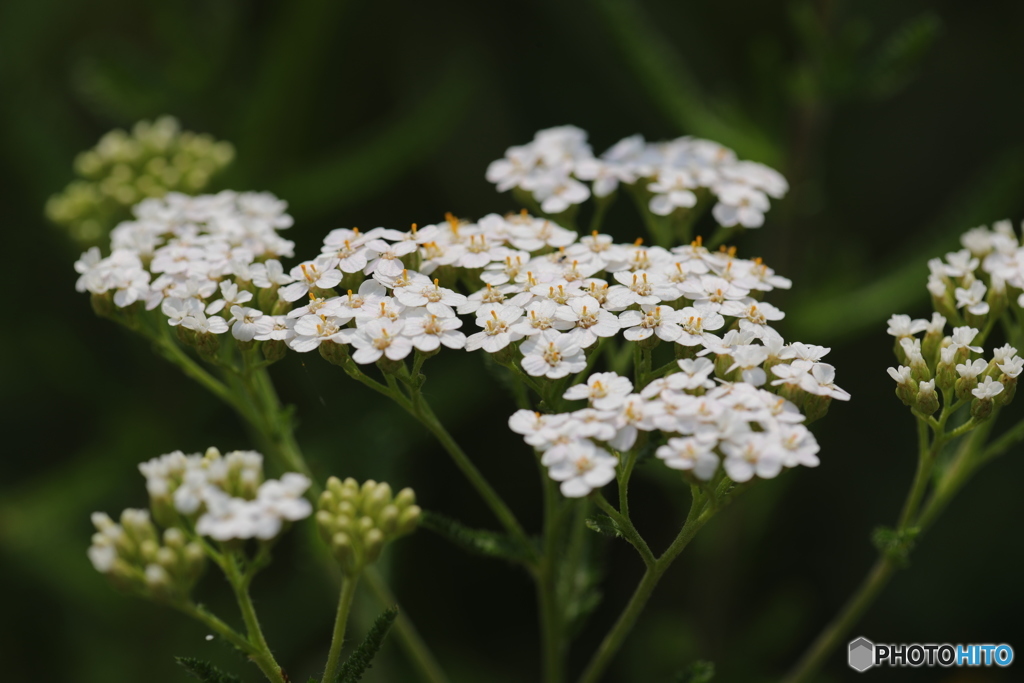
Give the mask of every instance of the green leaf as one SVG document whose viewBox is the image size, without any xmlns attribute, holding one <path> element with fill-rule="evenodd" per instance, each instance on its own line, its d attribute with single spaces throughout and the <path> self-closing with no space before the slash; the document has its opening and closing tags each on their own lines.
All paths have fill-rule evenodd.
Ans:
<svg viewBox="0 0 1024 683">
<path fill-rule="evenodd" d="M 674 683 L 708 683 L 713 679 L 715 672 L 715 667 L 713 662 L 705 661 L 696 661 L 683 671 L 677 674 Z"/>
<path fill-rule="evenodd" d="M 588 528 L 603 535 L 613 538 L 619 538 L 626 539 L 617 523 L 608 515 L 598 514 L 593 517 L 586 519 L 585 523 Z"/>
<path fill-rule="evenodd" d="M 940 19 L 928 11 L 910 20 L 890 36 L 878 51 L 868 74 L 867 83 L 868 94 L 875 97 L 882 98 L 889 96 L 904 87 L 913 76 L 915 69 L 931 48 L 941 32 L 942 24 Z"/>
<path fill-rule="evenodd" d="M 221 671 L 211 664 L 195 658 L 187 657 L 175 657 L 176 662 L 188 672 L 193 677 L 205 683 L 241 683 L 241 679 L 233 675 Z"/>
<path fill-rule="evenodd" d="M 372 662 L 398 615 L 398 607 L 391 607 L 378 616 L 366 637 L 353 653 L 347 658 L 338 673 L 335 683 L 358 683 L 367 669 L 371 668 Z"/>
<path fill-rule="evenodd" d="M 512 537 L 503 533 L 469 528 L 456 520 L 436 512 L 424 511 L 421 519 L 420 526 L 440 535 L 456 545 L 471 553 L 504 559 L 516 563 L 529 562 L 531 558 L 527 551 Z"/>
</svg>

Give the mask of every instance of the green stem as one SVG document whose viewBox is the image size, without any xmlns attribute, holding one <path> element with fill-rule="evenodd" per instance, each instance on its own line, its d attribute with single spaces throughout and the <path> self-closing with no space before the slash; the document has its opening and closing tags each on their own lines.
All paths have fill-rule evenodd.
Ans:
<svg viewBox="0 0 1024 683">
<path fill-rule="evenodd" d="M 248 639 L 256 652 L 249 656 L 258 664 L 270 681 L 277 683 L 283 683 L 287 680 L 280 666 L 274 658 L 260 626 L 249 592 L 249 584 L 239 567 L 237 555 L 232 551 L 223 548 L 226 575 L 236 597 L 246 628 Z"/>
<path fill-rule="evenodd" d="M 269 681 L 273 683 L 285 683 L 285 678 L 280 668 L 268 650 L 261 650 L 201 605 L 190 602 L 177 606 L 179 610 L 201 622 L 229 642 L 235 647 L 247 655 L 249 659 L 259 667 Z"/>
<path fill-rule="evenodd" d="M 556 483 L 547 476 L 545 467 L 540 466 L 544 489 L 544 530 L 543 551 L 536 573 L 537 588 L 541 630 L 543 669 L 543 680 L 547 683 L 561 683 L 564 679 L 564 629 L 561 606 L 558 599 L 557 586 L 559 569 L 558 554 L 560 542 L 561 502 Z M 571 572 L 576 567 L 565 567 Z"/>
<path fill-rule="evenodd" d="M 359 579 L 359 575 L 343 578 L 336 618 L 327 663 L 325 667 L 322 683 L 335 683 L 340 663 L 340 656 L 343 644 L 348 620 Z"/>
<path fill-rule="evenodd" d="M 253 393 L 261 395 L 264 405 L 274 406 L 277 412 L 269 422 L 259 416 L 225 385 L 201 368 L 168 335 L 162 342 L 159 337 L 154 340 L 167 359 L 176 364 L 190 377 L 198 382 L 231 407 L 263 437 L 264 441 L 270 445 L 267 455 L 286 467 L 295 462 L 297 471 L 309 472 L 309 468 L 295 439 L 290 422 L 282 416 L 281 406 L 269 374 L 262 368 L 253 373 L 259 378 L 253 387 L 262 387 Z M 394 627 L 403 649 L 425 681 L 429 683 L 447 683 L 446 677 L 410 619 L 403 613 L 398 616 Z M 390 606 L 397 603 L 376 568 L 371 566 L 364 571 L 367 586 L 383 606 Z M 356 379 L 386 395 L 390 395 L 386 388 L 359 372 Z M 315 500 L 321 487 L 317 480 L 310 476 L 312 483 L 310 494 Z"/>
<path fill-rule="evenodd" d="M 918 424 L 920 453 L 917 473 L 903 508 L 897 530 L 898 534 L 916 526 L 920 533 L 930 525 L 962 486 L 970 474 L 982 461 L 975 457 L 976 443 L 984 441 L 991 425 L 981 425 L 961 445 L 944 475 L 922 511 L 918 514 L 934 463 L 942 447 L 960 428 L 951 433 L 936 435 L 929 449 L 927 445 L 927 429 L 923 429 L 920 419 Z M 811 679 L 875 600 L 891 578 L 898 566 L 891 555 L 882 553 L 861 585 L 836 616 L 819 635 L 787 676 L 784 683 L 805 683 Z M 944 411 L 941 420 L 943 427 L 949 415 Z"/>
<path fill-rule="evenodd" d="M 438 440 L 455 463 L 505 528 L 531 555 L 535 555 L 535 550 L 523 528 L 511 510 L 445 428 L 433 412 L 429 404 L 418 390 L 413 391 L 413 399 L 411 403 L 402 396 L 396 397 L 396 401 L 423 425 Z"/>
<path fill-rule="evenodd" d="M 625 517 L 608 502 L 598 490 L 592 497 L 599 508 L 607 514 L 618 525 L 627 541 L 636 548 L 647 568 L 651 568 L 656 562 L 656 558 L 648 545 L 636 529 L 631 520 Z"/>
<path fill-rule="evenodd" d="M 661 578 L 667 570 L 700 529 L 715 513 L 715 508 L 704 506 L 704 499 L 696 492 L 689 514 L 685 523 L 676 538 L 667 550 L 647 569 L 629 601 L 613 627 L 607 634 L 579 679 L 579 683 L 597 683 L 633 628 Z"/>
<path fill-rule="evenodd" d="M 786 678 L 784 683 L 803 683 L 809 680 L 821 667 L 834 650 L 839 646 L 850 630 L 874 601 L 893 575 L 896 566 L 890 556 L 882 554 L 876 562 L 862 584 L 844 606 L 838 615 L 822 632 Z"/>
</svg>

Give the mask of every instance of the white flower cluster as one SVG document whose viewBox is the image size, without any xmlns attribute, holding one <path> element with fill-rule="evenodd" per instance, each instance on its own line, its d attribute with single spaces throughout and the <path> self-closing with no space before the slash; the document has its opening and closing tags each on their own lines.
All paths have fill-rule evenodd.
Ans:
<svg viewBox="0 0 1024 683">
<path fill-rule="evenodd" d="M 140 215 L 152 217 L 157 207 L 165 209 L 163 223 L 142 220 L 117 227 L 112 255 L 104 259 L 89 251 L 77 265 L 82 274 L 78 286 L 97 294 L 114 291 L 113 302 L 120 307 L 142 300 L 149 309 L 160 305 L 169 322 L 206 335 L 229 332 L 240 341 L 282 340 L 295 351 L 308 352 L 326 342 L 351 345 L 356 363 L 404 359 L 415 349 L 428 353 L 444 347 L 496 353 L 517 342 L 523 369 L 530 375 L 556 379 L 585 369 L 585 350 L 601 339 L 622 333 L 629 341 L 660 340 L 692 349 L 692 353 L 728 356 L 747 382 L 759 387 L 768 379 L 759 366 L 782 353 L 783 342 L 771 325 L 785 314 L 760 298 L 775 288 L 789 288 L 792 284 L 759 260 L 738 259 L 734 250 L 709 251 L 698 241 L 670 250 L 636 244 L 615 244 L 610 236 L 596 233 L 584 236 L 528 214 L 489 215 L 472 224 L 449 216 L 445 222 L 408 231 L 335 229 L 326 236 L 320 255 L 285 272 L 277 260 L 252 260 L 291 250 L 291 243 L 278 239 L 274 229 L 290 223 L 277 201 L 266 195 L 185 198 L 140 206 Z M 834 387 L 832 369 L 800 345 L 809 356 L 789 365 L 778 378 L 813 394 L 847 397 Z M 202 209 L 229 201 L 253 220 L 225 220 L 235 231 L 210 218 L 199 228 L 195 216 L 217 212 Z M 308 301 L 284 314 L 270 315 L 250 305 L 256 299 L 279 309 L 306 297 Z M 460 281 L 484 285 L 467 296 L 452 289 Z M 477 331 L 465 334 L 459 314 L 473 317 Z"/>
<path fill-rule="evenodd" d="M 400 361 L 415 349 L 428 352 L 443 346 L 496 353 L 518 341 L 524 370 L 530 375 L 557 378 L 581 371 L 586 365 L 584 350 L 621 331 L 632 342 L 650 338 L 722 352 L 774 335 L 770 324 L 785 317 L 783 312 L 758 298 L 775 287 L 788 288 L 791 283 L 758 260 L 739 259 L 731 250 L 712 252 L 696 243 L 671 250 L 634 244 L 615 244 L 609 235 L 594 234 L 577 239 L 577 234 L 523 213 L 503 217 L 492 213 L 474 224 L 454 219 L 406 232 L 377 228 L 366 233 L 340 229 L 329 233 L 321 256 L 292 270 L 307 277 L 279 290 L 284 299 L 298 299 L 309 292 L 311 302 L 287 314 L 295 323 L 287 344 L 297 351 L 310 351 L 326 341 L 354 346 L 353 360 L 366 364 L 384 357 Z M 321 297 L 325 288 L 364 274 L 372 276 L 344 295 Z M 466 297 L 440 283 L 471 280 L 475 274 L 485 286 Z M 478 331 L 465 335 L 458 314 L 472 316 Z M 743 361 L 752 367 L 761 363 L 750 358 Z"/>
<path fill-rule="evenodd" d="M 715 364 L 705 358 L 678 360 L 679 371 L 652 382 L 636 393 L 630 380 L 610 372 L 593 374 L 586 383 L 570 387 L 563 396 L 569 400 L 588 400 L 588 407 L 568 413 L 542 414 L 527 410 L 516 411 L 509 420 L 510 428 L 543 454 L 541 460 L 566 497 L 582 497 L 614 480 L 619 459 L 608 450 L 623 453 L 635 445 L 639 432 L 659 432 L 667 441 L 655 453 L 669 468 L 691 471 L 698 480 L 709 481 L 717 475 L 720 464 L 731 479 L 740 483 L 755 477 L 774 478 L 784 467 L 817 466 L 818 442 L 802 423 L 806 418 L 792 401 L 746 382 L 714 382 Z M 783 354 L 793 358 L 791 347 Z"/>
<path fill-rule="evenodd" d="M 151 520 L 148 510 L 125 509 L 120 518 L 120 523 L 114 522 L 107 514 L 100 512 L 93 513 L 92 521 L 97 530 L 86 554 L 96 570 L 108 576 L 116 583 L 127 589 L 145 592 L 154 598 L 177 599 L 187 595 L 201 575 L 205 561 L 204 552 L 198 543 L 189 541 L 180 528 L 167 528 L 161 536 Z"/>
<path fill-rule="evenodd" d="M 936 258 L 929 261 L 930 276 L 928 282 L 928 289 L 933 296 L 942 299 L 951 291 L 955 302 L 955 307 L 975 316 L 983 316 L 989 313 L 993 298 L 1006 298 L 1008 287 L 1013 289 L 1018 307 L 1024 307 L 1024 249 L 1009 220 L 995 222 L 991 229 L 983 226 L 971 229 L 962 236 L 961 243 L 964 248 L 959 251 L 947 254 L 945 260 Z"/>
<path fill-rule="evenodd" d="M 782 174 L 760 163 L 738 160 L 733 151 L 713 141 L 689 137 L 658 143 L 647 143 L 640 134 L 623 139 L 599 157 L 594 156 L 585 131 L 573 126 L 562 126 L 539 131 L 530 144 L 508 148 L 504 158 L 491 162 L 486 177 L 502 192 L 514 188 L 529 192 L 547 214 L 558 214 L 586 201 L 590 196 L 605 197 L 616 191 L 620 183 L 628 185 L 639 183 L 650 193 L 649 210 L 656 215 L 666 216 L 679 209 L 696 207 L 701 192 L 710 192 L 717 200 L 712 212 L 717 222 L 724 227 L 740 225 L 747 228 L 759 228 L 770 205 L 769 197 L 782 198 L 789 189 Z"/>
<path fill-rule="evenodd" d="M 292 226 L 292 218 L 284 213 L 285 203 L 266 193 L 238 193 L 226 191 L 218 194 L 192 197 L 174 192 L 161 199 L 147 199 L 133 208 L 137 220 L 121 223 L 111 233 L 111 254 L 104 258 L 96 246 L 85 252 L 74 268 L 81 274 L 75 288 L 96 295 L 112 294 L 115 305 L 123 308 L 141 301 L 148 311 L 160 306 L 172 325 L 180 325 L 200 333 L 227 333 L 229 321 L 216 313 L 231 313 L 232 335 L 241 340 L 278 338 L 273 320 L 261 321 L 262 312 L 245 306 L 254 295 L 242 287 L 269 287 L 290 281 L 276 258 L 293 256 L 295 244 L 278 236 L 277 231 Z"/>
<path fill-rule="evenodd" d="M 210 448 L 203 454 L 186 455 L 179 451 L 164 455 L 141 464 L 138 468 L 145 477 L 154 512 L 164 517 L 171 507 L 176 513 L 195 520 L 195 529 L 198 534 L 220 541 L 252 538 L 269 541 L 279 535 L 285 523 L 297 521 L 311 515 L 312 505 L 302 496 L 312 483 L 305 475 L 287 472 L 280 480 L 263 480 L 262 455 L 252 451 L 234 451 L 222 456 L 216 448 Z"/>
</svg>

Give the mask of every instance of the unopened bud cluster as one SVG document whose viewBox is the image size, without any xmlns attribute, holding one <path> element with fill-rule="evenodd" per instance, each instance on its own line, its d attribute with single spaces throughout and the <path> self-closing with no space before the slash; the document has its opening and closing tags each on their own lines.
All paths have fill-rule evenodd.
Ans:
<svg viewBox="0 0 1024 683">
<path fill-rule="evenodd" d="M 91 520 L 98 531 L 93 536 L 88 556 L 96 570 L 106 575 L 120 588 L 140 593 L 153 599 L 174 602 L 185 599 L 201 575 L 205 561 L 204 551 L 198 543 L 188 541 L 184 533 L 178 528 L 169 528 L 160 535 L 146 510 L 125 509 L 118 524 L 104 513 L 94 513 Z"/>
<path fill-rule="evenodd" d="M 353 576 L 379 557 L 385 545 L 395 539 L 414 530 L 421 516 L 421 508 L 415 504 L 415 493 L 408 487 L 394 494 L 389 484 L 367 480 L 361 485 L 350 477 L 343 481 L 331 476 L 327 483 L 327 489 L 321 494 L 316 518 L 321 535 L 331 548 L 346 575 Z"/>
<path fill-rule="evenodd" d="M 148 197 L 161 197 L 173 190 L 193 194 L 200 192 L 208 185 L 211 178 L 231 162 L 234 156 L 234 147 L 229 143 L 215 140 L 210 136 L 181 130 L 177 120 L 166 115 L 153 122 L 140 121 L 132 129 L 131 133 L 118 129 L 105 134 L 95 147 L 80 154 L 75 161 L 75 170 L 79 178 L 68 185 L 63 192 L 50 198 L 46 206 L 47 217 L 54 222 L 66 227 L 76 241 L 86 244 L 96 244 L 116 222 L 126 217 L 128 208 Z"/>
</svg>

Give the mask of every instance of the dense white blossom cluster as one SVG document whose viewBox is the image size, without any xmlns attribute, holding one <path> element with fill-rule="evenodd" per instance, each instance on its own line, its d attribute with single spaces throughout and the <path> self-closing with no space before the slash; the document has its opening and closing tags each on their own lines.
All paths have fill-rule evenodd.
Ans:
<svg viewBox="0 0 1024 683">
<path fill-rule="evenodd" d="M 299 352 L 311 351 L 324 342 L 352 345 L 357 363 L 405 359 L 415 348 L 428 353 L 442 346 L 495 353 L 521 340 L 522 368 L 531 375 L 558 378 L 584 369 L 584 349 L 621 331 L 627 340 L 638 341 L 652 337 L 689 347 L 719 348 L 747 344 L 772 332 L 771 324 L 785 316 L 777 307 L 759 300 L 764 293 L 792 284 L 759 260 L 739 259 L 732 250 L 710 251 L 697 242 L 670 250 L 636 243 L 619 245 L 604 233 L 584 236 L 528 214 L 489 215 L 472 224 L 450 216 L 445 222 L 408 231 L 337 229 L 326 235 L 321 255 L 286 271 L 273 256 L 291 253 L 292 244 L 278 238 L 274 230 L 291 222 L 269 195 L 250 195 L 252 221 L 239 219 L 244 195 L 231 199 L 230 222 L 209 218 L 201 227 L 182 216 L 209 215 L 230 197 L 218 195 L 148 202 L 140 206 L 140 220 L 115 228 L 112 254 L 104 259 L 92 249 L 77 263 L 80 290 L 113 295 L 113 302 L 121 308 L 141 301 L 149 310 L 159 306 L 171 325 L 180 325 L 200 334 L 230 334 L 240 341 L 282 340 Z M 469 282 L 483 285 L 467 296 L 450 288 Z M 477 330 L 466 333 L 458 315 L 470 316 Z M 286 312 L 275 315 L 255 307 L 257 300 Z M 340 284 L 352 284 L 343 294 L 335 293 Z"/>
<path fill-rule="evenodd" d="M 926 415 L 930 415 L 939 408 L 937 391 L 953 391 L 958 401 L 972 400 L 972 416 L 981 419 L 990 414 L 993 404 L 1002 405 L 1013 399 L 1018 378 L 1024 368 L 1024 360 L 1009 343 L 993 350 L 991 360 L 984 360 L 982 344 L 1008 306 L 1024 307 L 1024 251 L 1009 221 L 1000 221 L 991 228 L 979 227 L 970 230 L 961 237 L 963 249 L 929 261 L 928 289 L 936 310 L 931 319 L 912 319 L 906 315 L 894 315 L 889 319 L 888 333 L 896 338 L 897 367 L 887 369 L 897 384 L 897 394 L 903 401 Z M 948 319 L 953 320 L 952 334 L 944 335 Z"/>
<path fill-rule="evenodd" d="M 247 350 L 260 341 L 269 360 L 268 348 L 319 351 L 334 362 L 399 362 L 415 352 L 430 354 L 443 347 L 496 354 L 500 363 L 515 363 L 529 376 L 557 380 L 584 372 L 600 341 L 618 335 L 647 349 L 664 342 L 682 360 L 680 372 L 659 378 L 620 405 L 593 408 L 586 421 L 616 436 L 580 434 L 567 457 L 543 447 L 547 464 L 568 495 L 581 495 L 584 481 L 595 483 L 608 475 L 605 465 L 582 471 L 582 462 L 610 463 L 601 443 L 620 450 L 628 430 L 655 429 L 693 442 L 672 439 L 658 454 L 685 470 L 684 449 L 702 447 L 702 465 L 691 464 L 700 479 L 722 458 L 735 479 L 771 476 L 782 466 L 811 462 L 815 446 L 791 446 L 811 455 L 794 459 L 783 443 L 814 444 L 799 421 L 819 417 L 831 399 L 847 400 L 850 396 L 834 385 L 834 368 L 820 360 L 829 349 L 785 341 L 773 327 L 785 314 L 762 297 L 792 284 L 758 259 L 740 259 L 733 248 L 707 249 L 700 240 L 669 249 L 636 242 L 622 244 L 597 231 L 585 236 L 529 213 L 486 215 L 474 223 L 449 215 L 441 222 L 408 230 L 339 228 L 327 233 L 318 256 L 287 269 L 277 259 L 293 255 L 293 245 L 276 232 L 291 225 L 284 203 L 271 195 L 226 193 L 195 197 L 174 194 L 136 206 L 136 220 L 119 225 L 112 233 L 109 257 L 92 248 L 76 264 L 79 288 L 117 308 L 160 310 L 182 340 L 205 352 L 218 348 L 217 335 L 231 335 Z M 596 160 L 578 128 L 543 130 L 531 146 L 510 150 L 510 158 L 492 165 L 488 176 L 538 192 L 540 179 L 560 173 L 588 193 L 573 177 L 594 180 L 594 193 L 608 194 L 616 183 L 654 177 L 650 186 L 677 184 L 651 199 L 651 211 L 664 214 L 662 200 L 685 204 L 681 193 L 706 187 L 720 197 L 716 212 L 722 224 L 730 192 L 785 193 L 785 181 L 769 168 L 737 160 L 731 152 L 713 143 L 688 138 L 655 145 L 630 137 Z M 272 520 L 253 521 L 257 495 L 217 497 L 197 474 L 202 499 L 184 482 L 175 492 L 189 501 L 181 513 L 203 503 L 197 530 L 214 538 L 264 536 L 275 533 Z M 681 401 L 702 412 L 684 425 L 668 419 Z M 566 429 L 575 430 L 579 420 L 565 417 Z M 692 388 L 682 378 L 703 374 Z M 177 464 L 203 460 L 174 456 Z"/>
<path fill-rule="evenodd" d="M 639 432 L 659 432 L 665 441 L 655 452 L 670 468 L 691 471 L 698 480 L 709 481 L 717 475 L 720 464 L 731 479 L 741 483 L 754 477 L 773 478 L 785 467 L 817 466 L 818 443 L 803 423 L 806 418 L 792 401 L 761 387 L 771 375 L 770 388 L 791 385 L 793 376 L 799 376 L 798 387 L 814 396 L 847 400 L 850 395 L 831 384 L 832 366 L 810 359 L 829 350 L 797 344 L 785 346 L 779 337 L 769 364 L 769 346 L 751 345 L 748 349 L 734 348 L 730 355 L 737 359 L 752 351 L 761 359 L 744 372 L 759 371 L 753 383 L 740 376 L 734 382 L 715 378 L 716 363 L 706 358 L 677 360 L 678 371 L 651 382 L 636 393 L 631 381 L 612 372 L 591 374 L 586 383 L 570 387 L 562 397 L 568 400 L 587 400 L 589 406 L 572 412 L 548 414 L 519 409 L 509 420 L 510 429 L 522 435 L 527 444 L 542 452 L 541 460 L 567 497 L 582 497 L 614 480 L 620 459 L 617 455 L 635 447 Z M 823 383 L 805 367 L 819 368 L 831 378 Z M 731 373 L 747 361 L 736 360 L 727 370 Z"/>
<path fill-rule="evenodd" d="M 152 507 L 158 516 L 165 516 L 172 509 L 177 514 L 194 520 L 196 533 L 221 541 L 253 538 L 269 541 L 279 535 L 285 523 L 309 517 L 313 507 L 303 496 L 311 482 L 305 475 L 287 472 L 280 480 L 263 480 L 262 455 L 252 451 L 234 451 L 222 456 L 217 449 L 211 448 L 204 453 L 187 455 L 178 451 L 141 463 L 139 468 L 145 479 Z"/>
<path fill-rule="evenodd" d="M 540 130 L 529 144 L 509 148 L 503 158 L 492 162 L 487 171 L 487 179 L 501 191 L 516 189 L 528 192 L 546 214 L 559 214 L 595 196 L 601 198 L 615 192 L 620 185 L 638 185 L 649 194 L 648 207 L 653 214 L 664 216 L 696 206 L 702 193 L 709 193 L 717 199 L 711 213 L 723 228 L 739 225 L 748 228 L 761 228 L 772 198 L 782 198 L 789 188 L 782 174 L 762 164 L 738 159 L 733 151 L 717 143 L 699 138 L 685 137 L 665 142 L 651 143 L 636 135 L 623 139 L 598 157 L 587 142 L 587 133 L 573 125 Z"/>
</svg>

